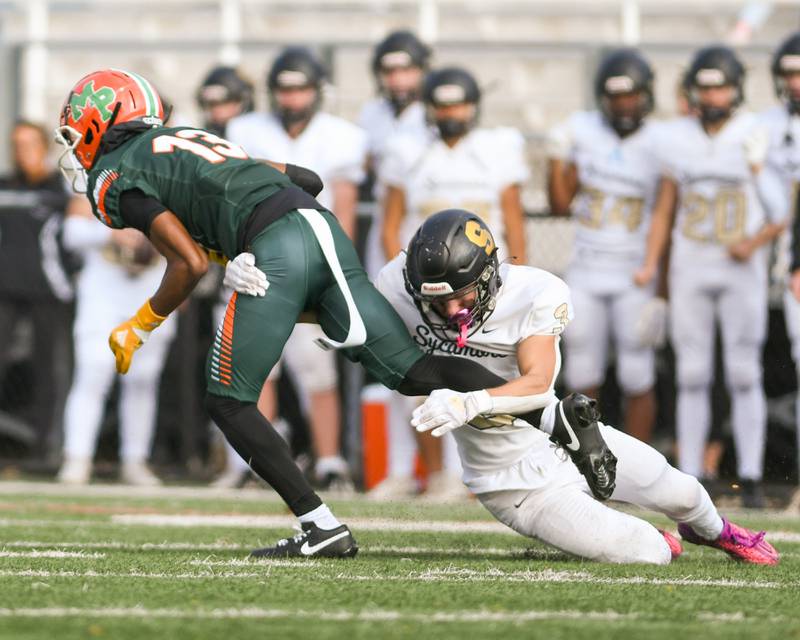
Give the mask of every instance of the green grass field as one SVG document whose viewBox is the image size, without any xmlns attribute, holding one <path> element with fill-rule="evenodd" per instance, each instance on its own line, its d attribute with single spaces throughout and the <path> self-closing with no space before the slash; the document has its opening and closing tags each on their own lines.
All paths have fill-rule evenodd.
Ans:
<svg viewBox="0 0 800 640">
<path fill-rule="evenodd" d="M 251 547 L 272 543 L 291 532 L 292 521 L 278 499 L 268 491 L 214 492 L 204 489 L 173 489 L 140 493 L 125 487 L 102 486 L 69 490 L 46 484 L 0 483 L 0 639 L 149 638 L 398 638 L 602 638 L 800 638 L 800 517 L 766 512 L 736 513 L 735 521 L 754 528 L 766 528 L 783 558 L 778 568 L 738 565 L 716 550 L 688 546 L 683 557 L 667 567 L 600 565 L 576 560 L 521 537 L 497 524 L 478 504 L 439 506 L 410 503 L 376 504 L 361 499 L 328 501 L 353 530 L 362 548 L 356 560 L 251 561 L 246 558 Z"/>
</svg>

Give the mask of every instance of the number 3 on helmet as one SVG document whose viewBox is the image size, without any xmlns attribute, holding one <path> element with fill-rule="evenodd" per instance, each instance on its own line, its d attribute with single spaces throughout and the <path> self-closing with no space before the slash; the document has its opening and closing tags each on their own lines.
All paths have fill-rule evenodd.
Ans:
<svg viewBox="0 0 800 640">
<path fill-rule="evenodd" d="M 164 110 L 160 97 L 149 82 L 143 77 L 131 72 L 115 69 L 105 69 L 88 74 L 76 83 L 70 92 L 61 110 L 60 124 L 55 131 L 55 139 L 66 148 L 59 160 L 59 166 L 68 178 L 70 171 L 74 172 L 72 179 L 73 187 L 77 192 L 79 179 L 85 180 L 85 172 L 93 167 L 100 153 L 100 147 L 103 137 L 112 126 L 128 123 L 139 122 L 145 127 L 163 125 Z"/>
</svg>

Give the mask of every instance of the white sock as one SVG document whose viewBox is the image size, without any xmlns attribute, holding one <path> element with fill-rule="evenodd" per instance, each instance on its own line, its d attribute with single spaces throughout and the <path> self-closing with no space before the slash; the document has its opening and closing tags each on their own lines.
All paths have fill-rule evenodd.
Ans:
<svg viewBox="0 0 800 640">
<path fill-rule="evenodd" d="M 321 529 L 326 530 L 334 529 L 342 525 L 332 513 L 328 507 L 324 503 L 312 511 L 297 517 L 301 523 L 307 523 L 312 522 Z"/>
</svg>

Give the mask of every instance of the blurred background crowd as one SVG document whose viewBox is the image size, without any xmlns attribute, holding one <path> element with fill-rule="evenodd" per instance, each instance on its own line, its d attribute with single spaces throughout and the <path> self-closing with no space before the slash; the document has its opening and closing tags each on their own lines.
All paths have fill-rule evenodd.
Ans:
<svg viewBox="0 0 800 640">
<path fill-rule="evenodd" d="M 781 82 L 800 71 L 773 66 L 780 48 L 800 25 L 800 6 L 794 2 L 666 2 L 662 0 L 468 3 L 444 0 L 387 3 L 295 0 L 289 3 L 229 0 L 148 2 L 33 0 L 0 4 L 0 123 L 8 151 L 0 181 L 0 478 L 38 473 L 71 484 L 113 479 L 139 486 L 186 480 L 236 488 L 252 480 L 247 466 L 224 442 L 202 409 L 203 359 L 226 304 L 221 269 L 211 270 L 186 306 L 155 333 L 126 377 L 116 376 L 107 333 L 157 289 L 163 266 L 160 258 L 137 231 L 111 231 L 93 219 L 86 198 L 75 194 L 56 170 L 50 142 L 63 96 L 78 77 L 98 67 L 117 66 L 148 76 L 173 108 L 170 124 L 203 127 L 244 147 L 250 155 L 310 167 L 326 184 L 318 200 L 333 211 L 356 244 L 371 277 L 405 246 L 420 219 L 444 207 L 464 207 L 486 217 L 499 240 L 500 256 L 567 276 L 578 222 L 568 215 L 575 199 L 554 197 L 554 176 L 564 163 L 580 164 L 573 148 L 581 132 L 565 134 L 564 123 L 574 112 L 602 110 L 603 90 L 596 88 L 598 69 L 619 46 L 636 47 L 652 71 L 649 120 L 669 120 L 692 110 L 683 78 L 698 49 L 716 42 L 731 46 L 742 63 L 740 111 L 763 112 L 778 105 L 794 121 L 790 98 Z M 290 443 L 299 463 L 320 489 L 367 492 L 377 499 L 415 495 L 434 500 L 466 497 L 452 437 L 439 441 L 413 433 L 407 421 L 415 403 L 372 384 L 358 367 L 314 345 L 318 327 L 298 326 L 263 391 L 258 405 Z M 796 372 L 784 310 L 789 240 L 785 233 L 769 244 L 770 266 L 763 304 L 764 341 L 754 337 L 760 359 L 757 383 L 764 398 L 765 444 L 754 434 L 755 463 L 742 466 L 743 435 L 735 441 L 736 365 L 724 365 L 724 338 L 711 335 L 713 376 L 706 384 L 711 397 L 710 432 L 687 444 L 700 452 L 692 471 L 720 493 L 738 492 L 747 506 L 759 507 L 786 496 L 797 481 Z M 590 392 L 599 397 L 605 421 L 623 427 L 677 460 L 675 350 L 669 341 L 659 344 L 636 385 L 620 366 L 624 338 L 610 339 L 596 326 L 590 339 L 603 345 L 601 374 L 560 380 L 560 389 Z M 448 156 L 436 147 L 444 139 L 455 141 Z M 569 285 L 580 290 L 580 274 L 572 273 Z M 440 90 L 459 87 L 456 100 Z M 570 372 L 569 329 L 565 365 Z"/>
</svg>

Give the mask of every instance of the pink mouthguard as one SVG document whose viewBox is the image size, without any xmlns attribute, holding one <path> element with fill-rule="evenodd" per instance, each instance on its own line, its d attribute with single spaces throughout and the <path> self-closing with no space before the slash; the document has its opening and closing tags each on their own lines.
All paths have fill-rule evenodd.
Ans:
<svg viewBox="0 0 800 640">
<path fill-rule="evenodd" d="M 463 309 L 449 318 L 450 323 L 458 326 L 459 334 L 456 339 L 457 347 L 462 348 L 467 345 L 468 331 L 473 322 L 471 311 L 467 309 Z"/>
</svg>

